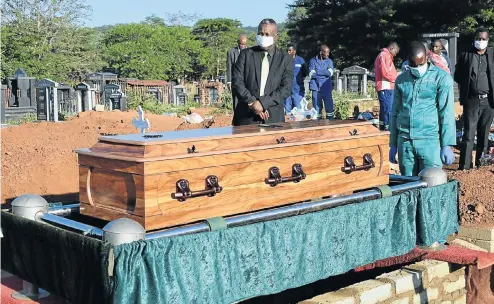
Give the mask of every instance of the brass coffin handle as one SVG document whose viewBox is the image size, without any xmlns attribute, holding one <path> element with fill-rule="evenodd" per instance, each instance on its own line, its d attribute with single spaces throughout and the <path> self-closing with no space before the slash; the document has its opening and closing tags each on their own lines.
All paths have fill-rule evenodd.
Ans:
<svg viewBox="0 0 494 304">
<path fill-rule="evenodd" d="M 290 177 L 282 177 L 280 173 L 280 171 L 278 167 L 271 167 L 269 170 L 269 177 L 265 179 L 265 183 L 271 185 L 269 186 L 274 187 L 281 183 L 292 182 L 297 183 L 306 178 L 306 174 L 303 172 L 302 165 L 300 164 L 294 164 L 292 167 L 292 176 Z"/>
<path fill-rule="evenodd" d="M 188 198 L 192 198 L 202 196 L 207 196 L 211 197 L 222 191 L 222 187 L 219 185 L 217 176 L 211 175 L 206 177 L 205 182 L 205 190 L 193 191 L 190 190 L 189 181 L 185 179 L 181 179 L 177 181 L 176 186 L 176 193 L 171 194 L 172 198 L 182 202 L 188 199 Z"/>
<path fill-rule="evenodd" d="M 355 171 L 367 171 L 375 167 L 375 164 L 370 153 L 366 153 L 363 157 L 363 165 L 361 166 L 356 166 L 353 157 L 349 156 L 345 157 L 344 162 L 344 167 L 341 168 L 342 171 L 348 174 L 349 174 Z"/>
</svg>

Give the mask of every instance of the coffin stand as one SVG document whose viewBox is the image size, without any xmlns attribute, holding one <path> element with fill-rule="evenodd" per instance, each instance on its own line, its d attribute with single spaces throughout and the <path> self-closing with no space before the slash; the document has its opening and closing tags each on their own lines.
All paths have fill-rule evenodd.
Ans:
<svg viewBox="0 0 494 304">
<path fill-rule="evenodd" d="M 389 132 L 381 132 L 369 122 L 341 121 L 304 121 L 269 125 L 257 125 L 130 135 L 102 136 L 97 144 L 90 148 L 77 150 L 79 162 L 81 213 L 106 220 L 128 217 L 137 221 L 148 231 L 186 224 L 214 217 L 238 214 L 389 184 L 389 165 L 388 158 Z"/>
</svg>

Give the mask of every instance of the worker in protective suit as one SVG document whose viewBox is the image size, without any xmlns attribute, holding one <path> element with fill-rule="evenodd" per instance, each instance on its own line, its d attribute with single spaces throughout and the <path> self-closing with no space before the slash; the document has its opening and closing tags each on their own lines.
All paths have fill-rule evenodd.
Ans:
<svg viewBox="0 0 494 304">
<path fill-rule="evenodd" d="M 332 80 L 331 78 L 334 72 L 333 60 L 329 59 L 330 50 L 327 45 L 320 46 L 320 51 L 318 55 L 310 60 L 309 65 L 309 73 L 310 79 L 309 88 L 312 93 L 312 101 L 313 107 L 317 112 L 319 118 L 321 118 L 323 103 L 323 99 L 327 119 L 333 119 L 334 105 L 332 95 Z"/>
<path fill-rule="evenodd" d="M 294 75 L 293 80 L 292 93 L 285 101 L 285 114 L 289 115 L 294 107 L 301 108 L 301 102 L 304 96 L 305 96 L 304 79 L 307 75 L 307 69 L 306 64 L 304 59 L 296 54 L 296 48 L 293 46 L 289 46 L 288 50 L 288 54 L 293 57 L 294 70 L 293 75 Z"/>
<path fill-rule="evenodd" d="M 396 154 L 398 154 L 400 171 L 403 176 L 417 176 L 421 170 L 433 167 L 442 167 L 442 164 L 451 165 L 455 158 L 451 146 L 456 145 L 456 130 L 454 106 L 453 78 L 443 70 L 431 64 L 428 60 L 426 47 L 421 42 L 412 42 L 408 53 L 409 69 L 398 76 L 396 82 L 389 129 L 390 133 L 390 146 L 389 161 L 396 164 Z"/>
</svg>

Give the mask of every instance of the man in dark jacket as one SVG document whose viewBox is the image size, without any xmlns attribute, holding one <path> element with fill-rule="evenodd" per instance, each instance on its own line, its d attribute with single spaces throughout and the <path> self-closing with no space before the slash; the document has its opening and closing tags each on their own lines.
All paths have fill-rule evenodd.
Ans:
<svg viewBox="0 0 494 304">
<path fill-rule="evenodd" d="M 233 92 L 238 98 L 238 104 L 234 110 L 233 125 L 246 125 L 260 123 L 276 123 L 285 121 L 284 106 L 284 101 L 291 95 L 293 80 L 293 58 L 286 53 L 275 46 L 275 42 L 277 39 L 277 26 L 275 21 L 271 19 L 263 19 L 259 25 L 256 39 L 258 46 L 245 49 L 240 54 L 233 72 Z"/>
<path fill-rule="evenodd" d="M 226 77 L 227 85 L 229 90 L 232 91 L 231 84 L 232 86 L 232 72 L 235 64 L 239 56 L 241 50 L 245 49 L 247 46 L 247 37 L 245 34 L 241 34 L 237 42 L 237 46 L 230 48 L 227 53 L 227 61 L 226 66 L 227 70 L 226 73 Z M 237 98 L 233 93 L 232 95 L 232 100 L 234 109 L 238 103 Z"/>
<path fill-rule="evenodd" d="M 494 54 L 491 48 L 488 48 L 489 33 L 486 29 L 480 28 L 475 33 L 475 38 L 473 47 L 468 51 L 463 53 L 459 56 L 454 75 L 454 79 L 459 84 L 460 96 L 460 103 L 463 107 L 464 132 L 460 154 L 460 159 L 459 170 L 465 170 L 470 169 L 472 165 L 472 154 L 474 143 L 475 134 L 477 133 L 477 144 L 475 160 L 477 167 L 482 154 L 487 152 L 488 146 L 488 139 L 490 127 L 494 117 Z"/>
</svg>

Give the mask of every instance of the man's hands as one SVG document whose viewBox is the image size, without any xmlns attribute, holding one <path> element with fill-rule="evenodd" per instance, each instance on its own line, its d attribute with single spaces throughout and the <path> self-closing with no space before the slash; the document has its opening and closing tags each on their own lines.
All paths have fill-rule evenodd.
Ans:
<svg viewBox="0 0 494 304">
<path fill-rule="evenodd" d="M 249 105 L 250 110 L 255 113 L 255 114 L 260 116 L 262 120 L 267 121 L 269 118 L 269 112 L 263 108 L 263 107 L 259 100 L 257 100 L 255 101 Z"/>
</svg>

